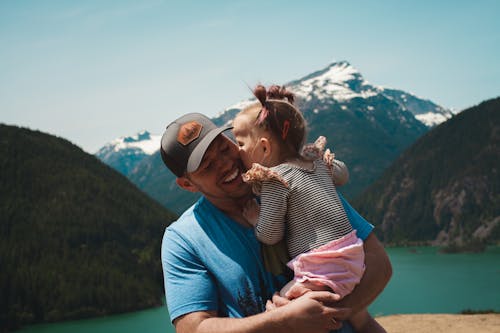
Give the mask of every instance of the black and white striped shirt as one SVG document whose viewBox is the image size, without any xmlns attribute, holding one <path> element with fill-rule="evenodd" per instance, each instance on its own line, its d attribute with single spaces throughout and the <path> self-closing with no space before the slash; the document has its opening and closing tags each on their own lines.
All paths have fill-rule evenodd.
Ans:
<svg viewBox="0 0 500 333">
<path fill-rule="evenodd" d="M 352 228 L 336 190 L 335 183 L 343 184 L 347 181 L 348 175 L 347 168 L 343 162 L 335 160 L 333 164 L 333 174 L 323 160 L 319 159 L 314 161 L 314 166 L 311 171 L 292 164 L 281 164 L 271 168 L 282 176 L 288 184 L 288 187 L 276 180 L 266 181 L 262 183 L 261 198 L 261 204 L 259 221 L 255 228 L 257 238 L 262 242 L 268 244 L 275 244 L 285 237 L 289 254 L 291 258 L 339 238 L 351 232 Z"/>
</svg>

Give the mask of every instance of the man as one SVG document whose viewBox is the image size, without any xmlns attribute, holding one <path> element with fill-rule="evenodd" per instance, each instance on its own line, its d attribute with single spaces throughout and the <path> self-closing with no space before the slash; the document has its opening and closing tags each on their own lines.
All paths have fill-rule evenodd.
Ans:
<svg viewBox="0 0 500 333">
<path fill-rule="evenodd" d="M 364 220 L 349 206 L 345 206 L 351 223 L 365 243 L 366 270 L 363 278 L 352 294 L 337 303 L 338 298 L 334 293 L 323 291 L 310 292 L 290 303 L 274 294 L 286 281 L 284 277 L 275 277 L 264 269 L 261 259 L 260 248 L 252 227 L 241 214 L 246 202 L 252 198 L 251 188 L 242 180 L 241 175 L 245 170 L 240 159 L 237 146 L 222 133 L 230 127 L 217 128 L 204 114 L 192 113 L 181 117 L 168 126 L 161 139 L 161 153 L 164 163 L 177 177 L 176 183 L 183 189 L 194 192 L 200 192 L 203 196 L 165 231 L 162 246 L 162 257 L 167 303 L 172 321 L 178 333 L 229 332 L 299 332 L 328 332 L 341 326 L 341 321 L 367 306 L 382 291 L 391 276 L 391 267 L 385 251 L 371 231 L 373 227 Z M 343 331 L 351 331 L 348 324 L 344 322 Z"/>
</svg>

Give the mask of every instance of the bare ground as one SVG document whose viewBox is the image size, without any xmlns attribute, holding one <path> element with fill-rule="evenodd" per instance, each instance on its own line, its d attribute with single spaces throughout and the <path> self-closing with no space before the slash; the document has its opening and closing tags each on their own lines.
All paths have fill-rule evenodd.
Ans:
<svg viewBox="0 0 500 333">
<path fill-rule="evenodd" d="M 477 333 L 500 333 L 500 314 L 410 314 L 403 315 L 393 315 L 377 317 L 376 320 L 386 329 L 388 333 Z"/>
</svg>

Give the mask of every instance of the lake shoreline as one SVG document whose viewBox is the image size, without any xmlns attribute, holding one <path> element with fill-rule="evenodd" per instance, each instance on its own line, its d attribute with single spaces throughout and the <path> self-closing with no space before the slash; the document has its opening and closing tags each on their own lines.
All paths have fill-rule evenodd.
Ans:
<svg viewBox="0 0 500 333">
<path fill-rule="evenodd" d="M 483 333 L 500 332 L 499 314 L 500 308 L 498 297 L 498 260 L 500 256 L 500 247 L 493 247 L 480 254 L 460 254 L 446 255 L 439 253 L 435 247 L 387 248 L 393 267 L 393 277 L 383 292 L 369 307 L 368 311 L 382 323 L 389 333 L 408 332 L 416 333 L 431 332 L 464 332 Z M 166 305 L 141 311 L 106 317 L 47 324 L 39 324 L 23 328 L 18 333 L 90 333 L 107 333 L 111 332 L 132 333 L 174 333 L 175 331 L 170 322 Z M 452 325 L 462 322 L 465 329 L 456 328 Z"/>
<path fill-rule="evenodd" d="M 437 333 L 441 332 L 466 333 L 474 332 L 475 333 L 495 333 L 500 332 L 500 313 L 491 313 L 489 314 L 399 314 L 376 317 L 376 320 L 386 329 L 388 333 L 404 333 L 408 332 L 417 333 Z"/>
</svg>

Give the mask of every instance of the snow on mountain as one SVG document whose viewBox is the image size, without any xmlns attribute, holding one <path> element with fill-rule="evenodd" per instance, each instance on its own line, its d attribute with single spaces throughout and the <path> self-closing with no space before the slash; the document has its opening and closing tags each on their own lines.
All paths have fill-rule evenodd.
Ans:
<svg viewBox="0 0 500 333">
<path fill-rule="evenodd" d="M 412 94 L 398 90 L 388 88 L 384 88 L 383 94 L 414 114 L 414 116 L 428 127 L 433 127 L 443 122 L 452 117 L 455 114 L 450 110 L 437 105 L 428 99 L 424 99 Z"/>
<path fill-rule="evenodd" d="M 95 155 L 105 163 L 120 171 L 123 175 L 128 175 L 135 167 L 141 161 L 146 157 L 151 155 L 158 151 L 160 146 L 161 135 L 153 135 L 147 131 L 142 131 L 135 135 L 131 136 L 118 138 L 110 142 L 100 149 Z"/>
<path fill-rule="evenodd" d="M 152 135 L 147 131 L 143 131 L 133 136 L 123 137 L 118 138 L 114 140 L 109 143 L 103 148 L 108 147 L 116 152 L 125 149 L 134 149 L 136 148 L 148 155 L 151 155 L 159 149 L 160 143 L 161 135 Z"/>
<path fill-rule="evenodd" d="M 448 117 L 444 115 L 432 112 L 427 113 L 414 116 L 420 121 L 426 125 L 430 127 L 437 125 L 445 121 L 451 117 L 452 116 Z"/>
<path fill-rule="evenodd" d="M 418 97 L 410 93 L 399 90 L 373 85 L 363 78 L 360 72 L 346 61 L 339 61 L 331 64 L 324 69 L 313 73 L 305 77 L 287 84 L 287 85 L 298 97 L 303 99 L 307 102 L 314 100 L 325 100 L 330 103 L 335 102 L 342 104 L 349 103 L 352 99 L 357 98 L 367 99 L 379 95 L 391 100 L 399 104 L 403 110 L 409 111 L 421 122 L 430 127 L 434 126 L 452 117 L 453 113 L 449 110 L 437 105 L 430 101 Z M 373 110 L 367 107 L 368 112 Z M 315 113 L 319 112 L 316 108 Z"/>
<path fill-rule="evenodd" d="M 308 101 L 315 97 L 319 99 L 332 98 L 339 102 L 344 102 L 356 97 L 367 98 L 380 93 L 380 89 L 369 84 L 354 67 L 347 62 L 344 61 L 332 64 L 325 69 L 314 73 L 300 80 L 291 83 L 290 88 L 294 93 Z"/>
</svg>

